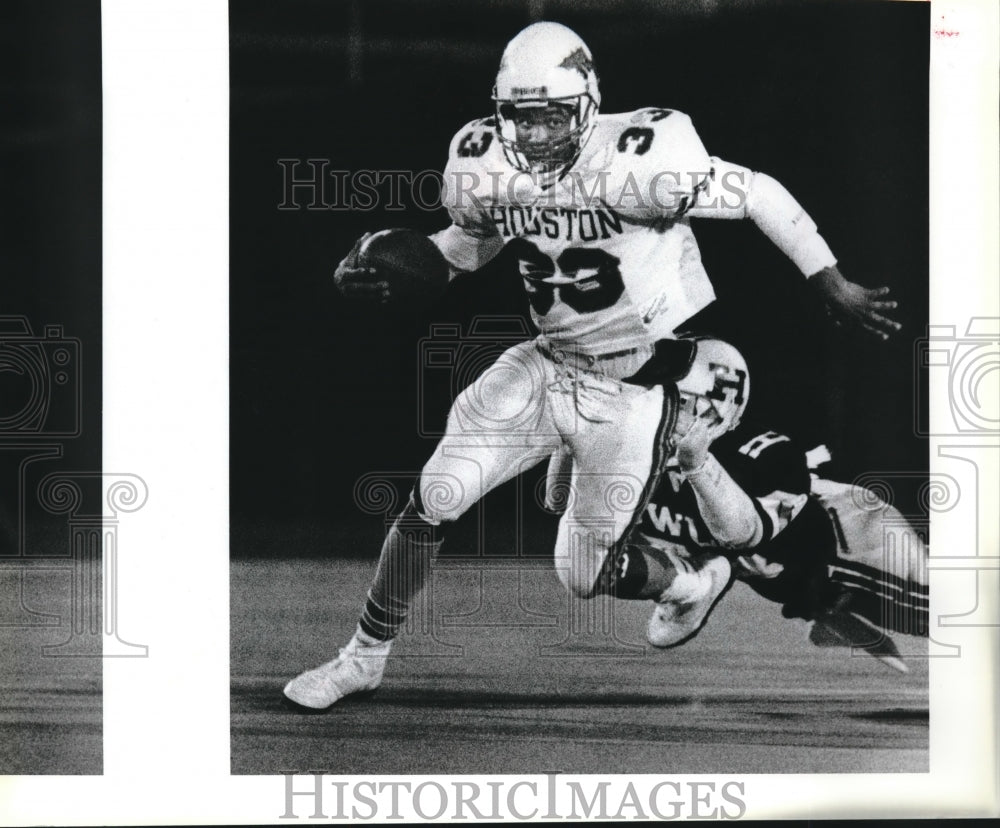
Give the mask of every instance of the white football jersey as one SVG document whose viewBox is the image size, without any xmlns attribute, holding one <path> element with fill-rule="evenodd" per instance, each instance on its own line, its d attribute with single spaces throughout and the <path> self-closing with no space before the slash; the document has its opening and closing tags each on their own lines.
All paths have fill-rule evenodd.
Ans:
<svg viewBox="0 0 1000 828">
<path fill-rule="evenodd" d="M 453 222 L 470 235 L 495 246 L 498 237 L 516 253 L 536 326 L 554 345 L 571 346 L 595 355 L 650 343 L 673 335 L 676 328 L 715 298 L 686 214 L 711 173 L 712 162 L 686 114 L 670 110 L 650 108 L 630 113 L 598 115 L 595 128 L 576 163 L 548 190 L 536 187 L 531 176 L 514 168 L 504 155 L 492 117 L 472 122 L 455 134 L 444 175 L 443 201 Z"/>
</svg>

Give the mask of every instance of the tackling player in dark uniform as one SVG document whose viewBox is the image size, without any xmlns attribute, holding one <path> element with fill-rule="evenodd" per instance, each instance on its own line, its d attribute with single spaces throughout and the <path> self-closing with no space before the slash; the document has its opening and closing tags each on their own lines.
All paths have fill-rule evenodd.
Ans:
<svg viewBox="0 0 1000 828">
<path fill-rule="evenodd" d="M 815 621 L 809 638 L 818 645 L 844 645 L 862 648 L 895 669 L 906 669 L 886 631 L 926 637 L 928 629 L 928 593 L 926 579 L 926 554 L 922 540 L 897 511 L 867 490 L 817 478 L 810 474 L 806 452 L 785 435 L 740 428 L 715 441 L 711 452 L 752 500 L 765 528 L 761 542 L 731 562 L 734 579 L 743 580 L 762 596 L 780 604 L 783 617 Z M 668 470 L 668 477 L 651 500 L 640 528 L 640 542 L 678 544 L 688 551 L 718 548 L 699 511 L 694 492 L 677 469 Z M 894 536 L 905 540 L 899 546 L 885 540 Z M 697 628 L 683 639 L 688 640 L 707 619 L 707 612 Z"/>
<path fill-rule="evenodd" d="M 683 414 L 675 428 L 675 450 L 634 534 L 615 564 L 618 578 L 636 577 L 632 569 L 658 557 L 677 575 L 658 600 L 648 628 L 648 641 L 659 647 L 674 647 L 695 636 L 734 579 L 744 580 L 761 595 L 782 605 L 782 615 L 814 621 L 810 638 L 817 646 L 858 646 L 900 672 L 908 671 L 886 630 L 925 637 L 928 631 L 927 549 L 921 537 L 897 510 L 866 489 L 819 478 L 809 468 L 829 456 L 823 451 L 806 452 L 786 435 L 739 426 L 749 395 L 749 378 L 743 357 L 731 346 L 716 339 L 669 343 L 670 357 L 654 363 L 631 379 L 642 384 L 675 378 L 680 364 L 687 373 L 677 380 Z M 550 466 L 549 506 L 557 509 L 568 481 L 565 458 L 556 458 Z"/>
</svg>

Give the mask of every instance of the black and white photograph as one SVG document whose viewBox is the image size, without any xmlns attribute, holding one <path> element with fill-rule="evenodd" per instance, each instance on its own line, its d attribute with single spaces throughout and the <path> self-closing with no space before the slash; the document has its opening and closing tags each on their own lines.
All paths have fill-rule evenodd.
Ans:
<svg viewBox="0 0 1000 828">
<path fill-rule="evenodd" d="M 1000 437 L 1000 152 L 1000 8 L 972 0 L 76 0 L 13 1 L 0 8 L 3 281 L 0 320 L 0 824 L 201 824 L 934 818 L 996 816 Z"/>
<path fill-rule="evenodd" d="M 0 60 L 4 78 L 0 100 L 0 170 L 3 195 L 0 249 L 0 630 L 0 775 L 93 775 L 102 773 L 102 662 L 104 622 L 102 596 L 102 521 L 106 516 L 102 476 L 101 55 L 100 2 L 14 1 L 0 7 Z"/>
<path fill-rule="evenodd" d="M 914 343 L 928 325 L 928 4 L 647 3 L 295 3 L 231 5 L 231 328 L 232 772 L 250 774 L 319 767 L 332 774 L 920 773 L 928 766 L 928 467 L 926 367 L 914 364 Z"/>
</svg>

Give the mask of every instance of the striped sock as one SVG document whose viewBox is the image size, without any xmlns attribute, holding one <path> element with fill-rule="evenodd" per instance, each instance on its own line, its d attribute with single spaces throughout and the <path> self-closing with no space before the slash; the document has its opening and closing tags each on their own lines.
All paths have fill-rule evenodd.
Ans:
<svg viewBox="0 0 1000 828">
<path fill-rule="evenodd" d="M 413 600 L 423 588 L 429 573 L 430 561 L 441 545 L 438 528 L 420 517 L 412 499 L 392 525 L 384 541 L 377 571 L 369 591 L 359 624 L 360 630 L 378 642 L 394 639 L 405 620 Z"/>
</svg>

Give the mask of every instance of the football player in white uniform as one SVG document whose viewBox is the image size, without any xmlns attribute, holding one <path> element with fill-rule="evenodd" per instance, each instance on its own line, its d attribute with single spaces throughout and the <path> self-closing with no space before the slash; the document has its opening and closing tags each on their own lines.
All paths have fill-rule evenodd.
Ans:
<svg viewBox="0 0 1000 828">
<path fill-rule="evenodd" d="M 809 470 L 830 458 L 822 447 L 807 453 L 785 434 L 739 426 L 749 398 L 749 376 L 743 356 L 728 343 L 706 338 L 673 343 L 679 349 L 690 348 L 691 368 L 677 382 L 680 410 L 672 442 L 677 446 L 637 528 L 622 549 L 615 565 L 619 577 L 635 578 L 634 569 L 657 557 L 675 572 L 675 583 L 662 594 L 648 624 L 647 639 L 657 647 L 675 647 L 696 635 L 723 594 L 706 562 L 716 560 L 727 586 L 732 578 L 743 580 L 763 596 L 782 605 L 782 615 L 814 621 L 809 638 L 819 646 L 854 646 L 901 672 L 908 671 L 888 632 L 922 636 L 928 635 L 928 565 L 926 544 L 903 515 L 871 490 L 819 478 Z M 546 505 L 558 512 L 572 492 L 569 455 L 565 452 L 550 462 Z M 657 381 L 654 363 L 630 381 Z"/>
<path fill-rule="evenodd" d="M 290 681 L 285 696 L 305 707 L 325 708 L 346 694 L 378 687 L 393 638 L 423 584 L 446 527 L 489 491 L 565 447 L 573 456 L 574 498 L 560 521 L 555 562 L 562 582 L 578 597 L 610 592 L 621 598 L 658 598 L 673 578 L 651 559 L 643 580 L 615 578 L 612 564 L 658 484 L 677 410 L 676 391 L 669 383 L 645 386 L 622 382 L 655 355 L 656 345 L 714 299 L 688 217 L 750 218 L 815 284 L 834 308 L 884 336 L 899 326 L 883 314 L 895 306 L 884 289 L 868 290 L 843 279 L 830 250 L 799 203 L 772 177 L 709 157 L 686 114 L 656 107 L 619 115 L 599 115 L 600 93 L 590 50 L 576 34 L 557 23 L 531 24 L 507 44 L 494 88 L 495 115 L 463 126 L 452 141 L 444 177 L 443 200 L 453 223 L 432 237 L 456 273 L 477 270 L 508 244 L 518 260 L 539 337 L 511 348 L 453 402 L 444 436 L 415 484 L 409 503 L 387 535 L 356 634 L 337 658 Z M 379 299 L 390 288 L 384 274 L 358 264 L 359 242 L 338 268 L 334 278 L 344 295 Z M 722 590 L 721 564 L 713 560 L 706 565 Z"/>
</svg>

